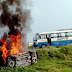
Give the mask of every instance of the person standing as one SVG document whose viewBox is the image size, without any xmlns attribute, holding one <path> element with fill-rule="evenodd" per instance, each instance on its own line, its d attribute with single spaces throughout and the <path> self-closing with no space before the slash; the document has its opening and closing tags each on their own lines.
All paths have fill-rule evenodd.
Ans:
<svg viewBox="0 0 72 72">
<path fill-rule="evenodd" d="M 51 35 L 48 35 L 47 39 L 48 45 L 49 46 L 51 46 Z"/>
</svg>

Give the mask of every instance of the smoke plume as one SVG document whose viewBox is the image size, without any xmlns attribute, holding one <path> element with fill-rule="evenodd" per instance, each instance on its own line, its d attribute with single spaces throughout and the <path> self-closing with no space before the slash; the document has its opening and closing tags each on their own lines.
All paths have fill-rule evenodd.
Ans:
<svg viewBox="0 0 72 72">
<path fill-rule="evenodd" d="M 26 37 L 25 39 L 28 30 L 29 28 L 28 29 L 29 25 L 29 22 L 31 18 L 30 15 L 30 11 L 28 10 L 26 4 L 27 6 L 26 2 L 27 4 L 27 0 L 0 0 L 0 28 L 6 28 L 4 27 L 9 28 L 6 30 L 8 31 L 4 33 L 3 37 L 8 40 L 8 43 L 10 43 L 9 40 L 10 42 L 9 37 L 11 35 L 15 35 L 16 36 L 19 30 L 20 34 L 21 32 L 22 41 L 25 42 L 26 41 Z"/>
</svg>

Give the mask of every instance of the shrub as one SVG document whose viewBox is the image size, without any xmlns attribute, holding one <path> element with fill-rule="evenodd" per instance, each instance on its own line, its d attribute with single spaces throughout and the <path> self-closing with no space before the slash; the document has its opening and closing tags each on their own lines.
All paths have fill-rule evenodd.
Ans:
<svg viewBox="0 0 72 72">
<path fill-rule="evenodd" d="M 62 48 L 60 49 L 38 49 L 37 51 L 38 55 L 38 59 L 47 59 L 51 58 L 64 59 L 62 60 L 66 59 L 66 55 L 64 54 L 71 54 L 71 49 L 72 51 L 71 46 L 62 46 Z M 68 48 L 69 48 L 69 49 L 68 50 Z"/>
<path fill-rule="evenodd" d="M 56 54 L 60 52 L 56 49 L 53 49 L 48 51 L 48 56 L 52 58 L 55 57 Z"/>
<path fill-rule="evenodd" d="M 61 59 L 65 59 L 66 58 L 65 54 L 59 53 L 58 52 L 55 56 L 56 58 Z"/>
<path fill-rule="evenodd" d="M 62 46 L 60 50 L 61 53 L 68 54 L 72 54 L 72 46 L 70 45 L 66 45 L 68 46 Z"/>
<path fill-rule="evenodd" d="M 54 53 L 52 51 L 48 51 L 48 56 L 52 58 L 54 57 Z"/>
<path fill-rule="evenodd" d="M 48 50 L 42 49 L 38 49 L 40 50 L 37 50 L 38 55 L 38 59 L 48 59 Z"/>
</svg>

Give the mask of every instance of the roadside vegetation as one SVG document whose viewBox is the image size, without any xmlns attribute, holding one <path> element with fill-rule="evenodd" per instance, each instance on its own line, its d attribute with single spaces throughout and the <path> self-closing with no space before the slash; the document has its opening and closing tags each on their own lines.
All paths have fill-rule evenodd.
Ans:
<svg viewBox="0 0 72 72">
<path fill-rule="evenodd" d="M 38 49 L 34 48 L 37 50 L 38 56 L 38 63 L 28 67 L 31 68 L 32 70 L 32 68 L 36 70 L 38 71 L 36 72 L 72 72 L 72 45 L 67 45 L 65 46 L 60 46 L 52 47 L 40 48 L 36 48 Z"/>
<path fill-rule="evenodd" d="M 64 46 L 60 46 L 52 47 L 52 46 L 44 48 L 37 48 L 39 47 L 35 48 L 32 46 L 28 48 L 31 49 L 36 49 L 38 56 L 38 62 L 37 63 L 30 66 L 23 66 L 17 67 L 14 69 L 7 69 L 9 68 L 5 69 L 7 68 L 2 68 L 1 66 L 0 71 L 1 72 L 72 72 L 72 45 L 68 45 Z"/>
</svg>

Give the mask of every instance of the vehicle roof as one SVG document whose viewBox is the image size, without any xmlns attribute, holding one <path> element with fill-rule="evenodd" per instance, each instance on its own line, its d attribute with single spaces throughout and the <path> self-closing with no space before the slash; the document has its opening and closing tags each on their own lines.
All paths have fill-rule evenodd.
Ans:
<svg viewBox="0 0 72 72">
<path fill-rule="evenodd" d="M 58 31 L 47 32 L 41 32 L 38 34 L 48 34 L 59 33 L 70 32 L 72 32 L 72 30 L 60 30 Z"/>
</svg>

